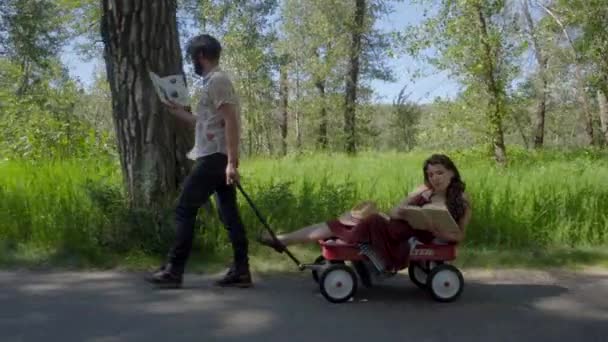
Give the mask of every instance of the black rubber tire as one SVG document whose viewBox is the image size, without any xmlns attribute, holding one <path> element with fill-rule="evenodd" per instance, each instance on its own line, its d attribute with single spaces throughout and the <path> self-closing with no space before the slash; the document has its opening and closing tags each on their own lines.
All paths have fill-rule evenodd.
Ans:
<svg viewBox="0 0 608 342">
<path fill-rule="evenodd" d="M 343 303 L 349 301 L 355 294 L 357 290 L 358 286 L 358 280 L 356 275 L 352 268 L 344 264 L 333 264 L 325 270 L 321 275 L 319 283 L 321 293 L 325 298 L 327 300 L 332 303 Z M 326 287 L 326 280 L 331 273 L 338 271 L 343 271 L 347 272 L 351 279 L 352 283 L 352 287 L 347 295 L 339 298 L 333 297 L 327 292 Z"/>
<path fill-rule="evenodd" d="M 464 279 L 461 272 L 457 268 L 452 265 L 447 264 L 443 264 L 437 266 L 433 268 L 429 274 L 427 283 L 427 287 L 430 293 L 435 300 L 439 302 L 451 302 L 457 299 L 462 293 L 464 289 Z M 456 293 L 448 297 L 440 295 L 436 290 L 435 286 L 439 286 L 439 284 L 433 283 L 438 274 L 444 272 L 450 272 L 456 275 L 457 283 L 458 288 Z"/>
<path fill-rule="evenodd" d="M 328 263 L 328 262 L 321 254 L 320 256 L 316 258 L 314 262 L 315 264 L 324 265 Z M 319 273 L 315 270 L 311 271 L 314 282 L 317 283 L 319 282 Z M 332 260 L 334 261 L 329 261 L 330 264 L 344 264 L 344 261 L 338 260 Z"/>
<path fill-rule="evenodd" d="M 417 262 L 413 262 L 409 264 L 408 269 L 408 274 L 411 281 L 417 286 L 422 289 L 426 289 L 429 277 L 428 279 L 428 271 L 421 263 Z M 423 272 L 427 275 L 425 280 L 423 282 L 422 280 L 417 278 L 416 275 L 416 270 L 419 270 Z"/>
</svg>

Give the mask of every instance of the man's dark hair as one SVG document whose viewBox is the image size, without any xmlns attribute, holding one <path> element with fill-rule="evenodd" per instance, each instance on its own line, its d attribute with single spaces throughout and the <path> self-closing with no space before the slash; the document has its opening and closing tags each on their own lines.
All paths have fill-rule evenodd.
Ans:
<svg viewBox="0 0 608 342">
<path fill-rule="evenodd" d="M 215 62 L 219 60 L 221 53 L 222 48 L 221 45 L 217 39 L 207 34 L 201 34 L 203 35 L 198 35 L 190 39 L 187 45 L 186 49 L 189 56 L 194 62 L 198 56 L 202 54 L 204 58 Z"/>
</svg>

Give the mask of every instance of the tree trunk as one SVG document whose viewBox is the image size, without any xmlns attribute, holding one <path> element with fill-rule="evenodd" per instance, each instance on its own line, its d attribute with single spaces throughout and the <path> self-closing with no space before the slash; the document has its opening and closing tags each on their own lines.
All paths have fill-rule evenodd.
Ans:
<svg viewBox="0 0 608 342">
<path fill-rule="evenodd" d="M 538 101 L 534 123 L 534 147 L 538 149 L 542 147 L 544 142 L 544 138 L 546 106 L 547 92 L 548 94 L 546 69 L 548 62 L 548 57 L 544 56 L 543 52 L 538 40 L 535 29 L 533 20 L 529 10 L 528 4 L 529 0 L 523 0 L 524 15 L 530 32 L 529 33 L 534 49 L 537 62 L 539 66 L 539 76 L 541 80 L 541 86 L 538 97 Z"/>
<path fill-rule="evenodd" d="M 19 97 L 25 95 L 28 89 L 30 80 L 30 64 L 26 58 L 24 56 L 24 59 L 21 64 L 22 68 L 22 72 L 23 72 L 21 81 L 19 86 L 16 92 L 16 96 Z"/>
<path fill-rule="evenodd" d="M 608 91 L 602 90 L 598 90 L 597 95 L 599 107 L 599 114 L 602 132 L 604 137 L 605 143 L 608 147 L 608 101 L 607 97 Z"/>
<path fill-rule="evenodd" d="M 536 3 L 547 12 L 555 21 L 560 27 L 570 46 L 573 56 L 575 68 L 575 74 L 577 86 L 577 91 L 579 99 L 583 107 L 583 118 L 585 122 L 585 127 L 589 143 L 592 145 L 595 143 L 593 125 L 593 119 L 587 97 L 585 93 L 585 86 L 581 69 L 582 59 L 575 47 L 573 42 L 566 28 L 556 14 L 550 9 L 539 2 Z"/>
<path fill-rule="evenodd" d="M 543 70 L 541 77 L 542 86 L 541 93 L 539 96 L 534 123 L 534 148 L 538 149 L 542 147 L 544 143 L 544 135 L 545 119 L 546 109 L 547 87 L 547 81 Z"/>
<path fill-rule="evenodd" d="M 486 22 L 481 6 L 477 6 L 478 15 L 481 40 L 484 49 L 485 55 L 484 72 L 485 70 L 485 82 L 490 96 L 489 109 L 490 134 L 495 156 L 495 160 L 502 165 L 506 164 L 507 159 L 506 154 L 506 148 L 504 142 L 504 136 L 502 124 L 502 120 L 504 112 L 504 106 L 503 97 L 504 89 L 500 88 L 495 77 L 495 69 L 492 50 L 489 40 Z"/>
<path fill-rule="evenodd" d="M 593 121 L 593 117 L 592 113 L 589 108 L 588 98 L 587 97 L 584 89 L 585 87 L 581 69 L 578 63 L 576 63 L 575 67 L 578 89 L 579 100 L 583 106 L 583 112 L 585 124 L 585 130 L 587 134 L 588 141 L 590 145 L 594 145 L 596 141 L 594 136 Z"/>
<path fill-rule="evenodd" d="M 280 125 L 281 135 L 281 151 L 282 155 L 287 155 L 287 144 L 288 122 L 288 87 L 287 68 L 284 64 L 280 68 L 280 80 L 279 91 L 281 114 L 281 121 Z"/>
<path fill-rule="evenodd" d="M 301 116 L 299 109 L 300 101 L 300 77 L 299 64 L 296 60 L 296 67 L 295 94 L 296 98 L 295 105 L 295 119 L 296 141 L 296 148 L 298 151 L 301 149 L 302 143 Z"/>
<path fill-rule="evenodd" d="M 354 21 L 351 32 L 352 38 L 349 55 L 348 75 L 346 81 L 344 125 L 346 140 L 346 153 L 356 153 L 356 127 L 355 122 L 357 91 L 359 72 L 359 58 L 361 50 L 362 36 L 362 30 L 364 23 L 366 4 L 366 0 L 355 0 L 356 4 Z"/>
<path fill-rule="evenodd" d="M 514 113 L 513 118 L 514 120 L 518 131 L 521 137 L 524 144 L 525 149 L 529 149 L 529 146 L 528 137 L 522 124 L 518 115 Z M 528 115 L 528 113 L 525 114 Z"/>
<path fill-rule="evenodd" d="M 319 129 L 318 144 L 321 149 L 326 149 L 328 145 L 328 135 L 327 137 L 328 122 L 326 105 L 325 86 L 324 81 L 319 80 L 314 84 L 319 92 L 321 109 L 320 107 L 320 122 Z"/>
<path fill-rule="evenodd" d="M 163 75 L 183 73 L 176 21 L 176 2 L 171 0 L 148 1 L 140 0 L 102 0 L 101 34 L 104 46 L 104 56 L 107 75 L 112 97 L 112 110 L 124 181 L 131 205 L 136 207 L 159 208 L 171 199 L 190 166 L 185 156 L 187 149 L 191 146 L 192 136 L 185 136 L 192 132 L 177 125 L 175 120 L 159 101 L 148 75 L 148 70 Z"/>
<path fill-rule="evenodd" d="M 263 121 L 263 126 L 266 136 L 266 149 L 269 155 L 273 155 L 274 153 L 274 147 L 272 139 L 272 127 L 273 123 L 270 118 L 266 117 Z"/>
</svg>

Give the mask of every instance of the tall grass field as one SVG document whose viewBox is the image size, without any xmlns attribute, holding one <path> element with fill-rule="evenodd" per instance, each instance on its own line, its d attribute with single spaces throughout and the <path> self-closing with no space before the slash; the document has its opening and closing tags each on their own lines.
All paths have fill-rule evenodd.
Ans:
<svg viewBox="0 0 608 342">
<path fill-rule="evenodd" d="M 47 263 L 64 260 L 91 265 L 103 265 L 132 256 L 160 258 L 165 254 L 173 236 L 173 207 L 160 214 L 129 209 L 124 200 L 119 166 L 114 160 L 69 160 L 31 163 L 11 161 L 0 162 L 0 263 L 7 264 L 21 260 L 34 260 Z M 605 152 L 589 151 L 557 152 L 510 151 L 510 164 L 505 168 L 496 167 L 483 153 L 471 151 L 449 153 L 459 168 L 473 205 L 473 219 L 466 232 L 465 250 L 532 250 L 538 253 L 551 248 L 596 248 L 608 245 L 608 157 Z M 350 157 L 340 154 L 301 154 L 277 159 L 261 158 L 245 160 L 241 167 L 242 185 L 276 231 L 287 231 L 335 217 L 362 200 L 375 200 L 383 210 L 388 210 L 423 180 L 422 163 L 429 153 L 419 152 L 406 154 L 369 152 Z M 200 211 L 196 248 L 209 258 L 229 255 L 229 243 L 214 208 Z M 241 213 L 251 239 L 263 229 L 245 200 L 240 198 Z M 263 255 L 267 252 L 252 242 L 252 255 Z"/>
</svg>

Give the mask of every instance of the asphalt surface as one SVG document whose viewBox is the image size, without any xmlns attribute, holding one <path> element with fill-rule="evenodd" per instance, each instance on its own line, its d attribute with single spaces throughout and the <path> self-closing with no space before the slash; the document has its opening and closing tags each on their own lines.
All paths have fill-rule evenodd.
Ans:
<svg viewBox="0 0 608 342">
<path fill-rule="evenodd" d="M 577 273 L 562 271 L 464 271 L 466 286 L 461 298 L 453 303 L 443 304 L 434 302 L 427 294 L 413 285 L 405 275 L 398 275 L 370 289 L 361 288 L 353 301 L 342 304 L 330 304 L 321 295 L 308 273 L 292 273 L 276 275 L 255 275 L 256 286 L 251 289 L 219 289 L 212 286 L 213 276 L 187 275 L 183 290 L 157 290 L 142 281 L 142 274 L 114 272 L 0 271 L 0 342 L 25 341 L 258 341 L 563 341 L 608 341 L 608 270 L 599 270 Z"/>
</svg>

